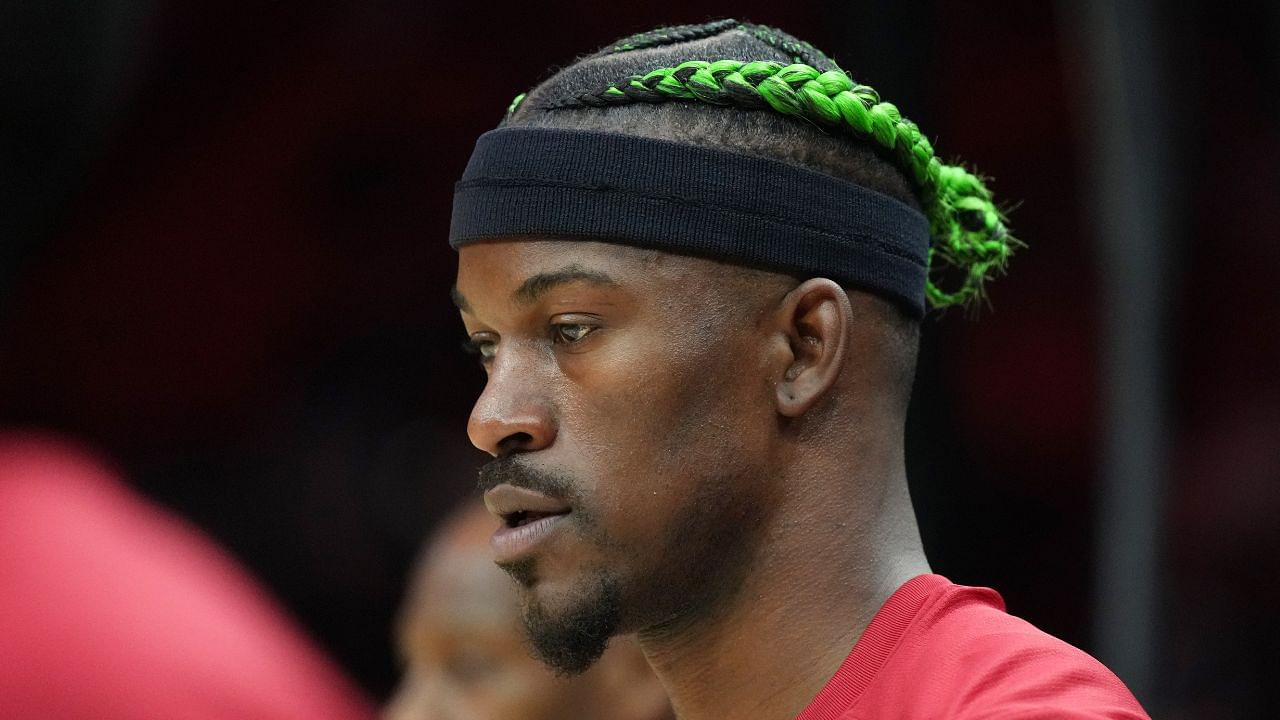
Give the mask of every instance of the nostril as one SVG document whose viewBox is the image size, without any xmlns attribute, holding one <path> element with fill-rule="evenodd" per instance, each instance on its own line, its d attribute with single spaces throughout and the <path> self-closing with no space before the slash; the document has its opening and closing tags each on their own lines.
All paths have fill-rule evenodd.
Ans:
<svg viewBox="0 0 1280 720">
<path fill-rule="evenodd" d="M 526 432 L 517 432 L 504 437 L 498 444 L 498 455 L 503 456 L 527 449 L 533 443 L 533 436 Z"/>
</svg>

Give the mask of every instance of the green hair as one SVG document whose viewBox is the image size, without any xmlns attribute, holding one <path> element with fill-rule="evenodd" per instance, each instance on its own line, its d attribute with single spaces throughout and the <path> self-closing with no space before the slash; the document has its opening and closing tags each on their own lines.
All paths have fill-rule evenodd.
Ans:
<svg viewBox="0 0 1280 720">
<path fill-rule="evenodd" d="M 870 143 L 912 182 L 930 225 L 929 274 L 925 296 L 933 308 L 972 304 L 984 297 L 984 282 L 1004 270 L 1013 250 L 1022 244 L 1009 234 L 1004 212 L 996 206 L 984 180 L 961 165 L 941 163 L 927 137 L 890 102 L 883 101 L 873 88 L 857 83 L 831 60 L 812 46 L 772 28 L 727 20 L 699 25 L 662 28 L 626 38 L 597 52 L 593 57 L 698 40 L 731 30 L 740 30 L 786 53 L 793 61 L 789 64 L 775 60 L 695 59 L 651 69 L 590 90 L 546 102 L 538 109 L 599 108 L 646 103 L 685 102 L 742 109 L 770 111 L 809 122 L 830 132 Z M 520 94 L 507 110 L 508 120 L 519 109 L 526 95 Z M 959 274 L 951 289 L 941 287 L 943 274 Z"/>
</svg>

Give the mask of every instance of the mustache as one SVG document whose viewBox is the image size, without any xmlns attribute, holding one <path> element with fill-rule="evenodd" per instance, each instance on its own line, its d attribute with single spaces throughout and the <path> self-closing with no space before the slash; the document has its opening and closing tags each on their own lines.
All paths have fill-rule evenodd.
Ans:
<svg viewBox="0 0 1280 720">
<path fill-rule="evenodd" d="M 559 500 L 573 501 L 577 498 L 576 485 L 568 476 L 532 468 L 522 462 L 518 456 L 509 456 L 491 460 L 479 468 L 477 478 L 476 489 L 481 494 L 501 484 L 506 484 L 539 492 Z"/>
</svg>

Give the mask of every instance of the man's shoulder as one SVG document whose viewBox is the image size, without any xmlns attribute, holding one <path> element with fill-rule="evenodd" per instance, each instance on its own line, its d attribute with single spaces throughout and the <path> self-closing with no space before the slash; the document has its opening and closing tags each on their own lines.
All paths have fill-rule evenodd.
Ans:
<svg viewBox="0 0 1280 720">
<path fill-rule="evenodd" d="M 961 718 L 967 720 L 1033 720 L 1040 718 L 1147 720 L 1147 715 L 1120 680 L 1090 655 L 1006 612 L 1004 602 L 994 590 L 956 585 L 940 575 L 920 575 L 904 583 L 882 606 L 842 665 L 797 720 L 863 720 L 925 718 Z"/>
<path fill-rule="evenodd" d="M 1001 599 L 992 589 L 946 584 L 925 604 L 903 640 L 903 644 L 885 666 L 885 680 L 915 678 L 917 688 L 924 686 L 948 707 L 950 717 L 997 718 L 1072 717 L 1147 718 L 1126 687 L 1111 671 L 1087 653 L 1007 612 Z"/>
</svg>

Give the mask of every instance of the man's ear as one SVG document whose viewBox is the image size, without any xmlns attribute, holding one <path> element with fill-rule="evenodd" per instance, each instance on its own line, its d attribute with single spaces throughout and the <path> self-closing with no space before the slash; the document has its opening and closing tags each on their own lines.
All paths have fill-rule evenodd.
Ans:
<svg viewBox="0 0 1280 720">
<path fill-rule="evenodd" d="M 803 282 L 782 299 L 776 316 L 778 324 L 777 331 L 785 336 L 790 352 L 781 376 L 775 381 L 775 399 L 779 413 L 787 417 L 798 417 L 809 411 L 831 388 L 838 379 L 848 352 L 848 338 L 852 320 L 852 311 L 848 296 L 840 285 L 828 279 L 816 278 Z"/>
</svg>

